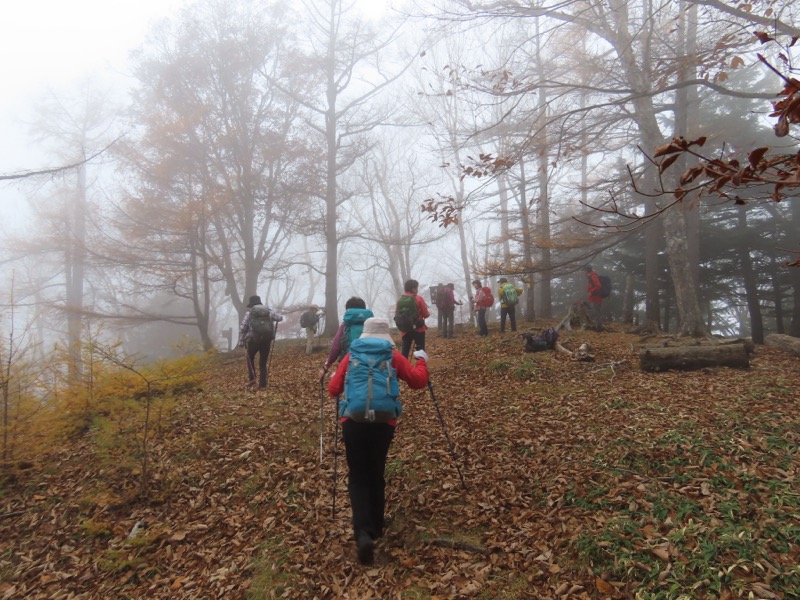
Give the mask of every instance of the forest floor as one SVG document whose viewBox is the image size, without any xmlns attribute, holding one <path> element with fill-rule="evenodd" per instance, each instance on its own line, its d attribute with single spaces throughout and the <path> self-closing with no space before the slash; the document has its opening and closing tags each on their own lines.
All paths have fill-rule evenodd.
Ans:
<svg viewBox="0 0 800 600">
<path fill-rule="evenodd" d="M 3 473 L 0 485 L 0 599 L 251 598 L 345 599 L 542 598 L 800 598 L 800 359 L 768 347 L 757 347 L 749 369 L 709 368 L 697 371 L 645 373 L 638 368 L 639 337 L 617 330 L 604 333 L 566 331 L 561 340 L 571 350 L 584 340 L 592 344 L 596 362 L 578 362 L 552 351 L 524 355 L 519 337 L 509 333 L 481 339 L 468 329 L 449 340 L 428 331 L 433 391 L 401 388 L 404 411 L 387 463 L 387 535 L 377 544 L 375 565 L 359 566 L 351 536 L 344 459 L 340 453 L 336 473 L 336 514 L 332 515 L 335 460 L 333 401 L 324 399 L 324 448 L 320 462 L 320 382 L 317 375 L 325 349 L 306 357 L 300 340 L 278 342 L 267 392 L 246 390 L 242 352 L 219 355 L 200 387 L 182 392 L 161 419 L 148 453 L 151 477 L 146 495 L 139 493 L 142 466 L 128 444 L 109 442 L 95 427 L 34 464 Z M 466 488 L 462 483 L 436 410 L 439 406 Z"/>
</svg>

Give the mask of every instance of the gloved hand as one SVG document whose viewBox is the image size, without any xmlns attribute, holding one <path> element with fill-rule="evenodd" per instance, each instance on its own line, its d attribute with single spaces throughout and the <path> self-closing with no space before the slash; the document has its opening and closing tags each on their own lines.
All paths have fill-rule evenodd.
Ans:
<svg viewBox="0 0 800 600">
<path fill-rule="evenodd" d="M 426 362 L 430 360 L 427 354 L 424 350 L 415 350 L 417 351 L 413 352 L 413 356 L 417 359 L 422 359 L 426 361 Z"/>
</svg>

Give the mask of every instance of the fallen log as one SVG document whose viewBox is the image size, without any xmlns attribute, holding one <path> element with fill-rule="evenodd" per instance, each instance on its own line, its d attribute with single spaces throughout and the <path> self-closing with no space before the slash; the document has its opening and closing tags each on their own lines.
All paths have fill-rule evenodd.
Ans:
<svg viewBox="0 0 800 600">
<path fill-rule="evenodd" d="M 774 347 L 800 357 L 800 338 L 782 334 L 768 334 L 765 339 L 765 346 Z"/>
<path fill-rule="evenodd" d="M 749 356 L 743 344 L 732 344 L 730 345 L 711 345 L 664 347 L 645 347 L 640 350 L 640 370 L 645 371 L 660 371 L 672 369 L 681 370 L 692 370 L 710 367 L 725 366 L 735 368 L 749 368 Z"/>
<path fill-rule="evenodd" d="M 576 351 L 571 351 L 562 345 L 560 342 L 556 341 L 554 349 L 558 352 L 570 356 L 573 360 L 585 362 L 594 362 L 595 359 L 592 353 L 592 347 L 586 342 L 582 343 Z"/>
</svg>

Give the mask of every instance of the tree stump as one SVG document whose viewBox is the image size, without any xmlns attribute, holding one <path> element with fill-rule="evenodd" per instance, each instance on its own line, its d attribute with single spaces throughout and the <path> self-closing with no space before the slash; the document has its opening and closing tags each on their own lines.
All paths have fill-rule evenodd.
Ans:
<svg viewBox="0 0 800 600">
<path fill-rule="evenodd" d="M 645 371 L 660 371 L 672 369 L 681 370 L 694 370 L 709 367 L 725 366 L 735 368 L 749 368 L 749 357 L 744 345 L 740 344 L 722 345 L 681 346 L 671 347 L 648 347 L 640 349 L 640 370 Z"/>
<path fill-rule="evenodd" d="M 800 357 L 800 338 L 782 334 L 768 334 L 765 339 L 765 346 L 774 347 L 794 355 Z"/>
<path fill-rule="evenodd" d="M 589 328 L 593 328 L 594 324 L 588 313 L 588 308 L 585 302 L 579 301 L 572 304 L 569 311 L 555 328 L 557 331 L 563 328 L 569 330 L 579 327 L 583 330 Z"/>
</svg>

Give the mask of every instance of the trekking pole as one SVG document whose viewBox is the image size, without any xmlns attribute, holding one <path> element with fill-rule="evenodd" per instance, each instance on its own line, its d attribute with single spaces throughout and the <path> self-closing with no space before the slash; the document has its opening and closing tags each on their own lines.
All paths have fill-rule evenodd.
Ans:
<svg viewBox="0 0 800 600">
<path fill-rule="evenodd" d="M 338 443 L 339 421 L 339 396 L 337 396 L 335 406 L 336 413 L 335 416 L 334 452 L 333 488 L 332 499 L 332 520 L 335 520 L 336 516 L 336 499 L 337 477 L 338 455 Z"/>
<path fill-rule="evenodd" d="M 267 371 L 266 384 L 268 384 L 269 376 L 271 372 L 271 366 L 274 347 L 277 336 L 278 328 L 278 323 L 276 320 L 275 324 L 275 328 L 272 341 L 270 345 L 269 358 L 267 367 Z"/>
<path fill-rule="evenodd" d="M 447 431 L 443 417 L 440 411 L 439 406 L 434 393 L 432 384 L 429 378 L 428 387 L 439 421 L 448 444 L 450 453 L 463 487 L 466 491 L 467 487 L 458 462 L 455 453 L 454 447 Z"/>
</svg>

